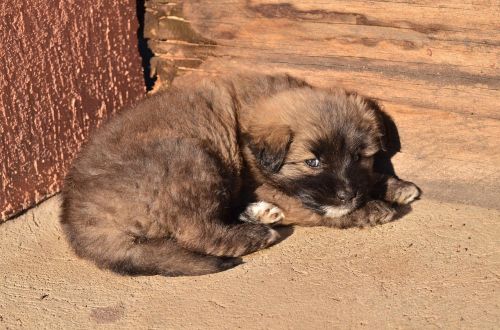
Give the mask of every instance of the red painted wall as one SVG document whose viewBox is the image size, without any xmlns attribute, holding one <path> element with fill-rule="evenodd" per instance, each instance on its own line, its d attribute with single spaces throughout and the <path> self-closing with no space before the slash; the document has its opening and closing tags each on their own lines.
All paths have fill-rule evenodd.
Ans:
<svg viewBox="0 0 500 330">
<path fill-rule="evenodd" d="M 0 2 L 0 222 L 54 193 L 60 189 L 62 180 L 76 152 L 94 128 L 111 115 L 125 106 L 141 98 L 145 93 L 141 64 L 137 43 L 137 31 L 136 2 L 132 0 L 75 0 L 71 1 L 41 0 L 12 0 Z"/>
</svg>

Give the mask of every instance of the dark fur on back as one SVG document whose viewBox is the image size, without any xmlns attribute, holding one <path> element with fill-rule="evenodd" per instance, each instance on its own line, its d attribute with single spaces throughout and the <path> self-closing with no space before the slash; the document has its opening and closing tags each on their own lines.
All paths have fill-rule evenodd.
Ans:
<svg viewBox="0 0 500 330">
<path fill-rule="evenodd" d="M 316 225 L 338 225 L 324 220 L 340 209 L 344 218 L 351 212 L 368 204 L 373 188 L 380 180 L 386 187 L 383 197 L 396 193 L 387 186 L 388 179 L 381 180 L 373 173 L 373 156 L 383 150 L 383 134 L 379 111 L 362 97 L 344 92 L 315 89 L 303 81 L 286 75 L 267 75 L 239 74 L 226 79 L 206 80 L 193 85 L 189 82 L 147 99 L 118 116 L 97 133 L 81 151 L 67 177 L 63 191 L 63 210 L 61 222 L 69 240 L 78 255 L 94 261 L 98 266 L 126 274 L 197 275 L 220 271 L 238 264 L 241 256 L 273 244 L 279 236 L 265 221 L 265 216 L 250 207 L 244 222 L 238 221 L 243 191 L 258 188 L 258 196 L 270 202 L 292 205 L 283 223 L 313 225 L 295 220 L 293 213 L 312 212 L 308 216 L 317 217 Z M 321 170 L 308 168 L 304 161 L 312 157 L 320 158 Z M 341 224 L 364 225 L 359 222 L 343 219 Z"/>
</svg>

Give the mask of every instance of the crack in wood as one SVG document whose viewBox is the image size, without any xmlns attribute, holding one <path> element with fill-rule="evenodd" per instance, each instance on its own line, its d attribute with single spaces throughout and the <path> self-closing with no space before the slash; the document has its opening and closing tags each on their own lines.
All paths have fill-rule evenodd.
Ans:
<svg viewBox="0 0 500 330">
<path fill-rule="evenodd" d="M 246 0 L 246 7 L 250 10 L 266 18 L 275 19 L 287 18 L 295 20 L 316 21 L 322 20 L 334 23 L 346 23 L 358 25 L 377 26 L 381 27 L 402 28 L 408 29 L 425 34 L 431 34 L 440 31 L 445 31 L 449 28 L 441 24 L 430 24 L 424 25 L 405 20 L 384 22 L 379 20 L 372 19 L 363 14 L 351 12 L 343 12 L 314 9 L 310 10 L 299 10 L 292 4 L 288 3 L 268 4 L 252 5 L 250 0 Z"/>
</svg>

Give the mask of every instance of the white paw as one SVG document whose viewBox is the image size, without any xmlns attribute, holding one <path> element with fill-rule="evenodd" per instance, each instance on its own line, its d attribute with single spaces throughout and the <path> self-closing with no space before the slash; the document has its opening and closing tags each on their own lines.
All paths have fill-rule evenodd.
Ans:
<svg viewBox="0 0 500 330">
<path fill-rule="evenodd" d="M 261 201 L 259 202 L 253 203 L 248 206 L 245 211 L 240 217 L 242 221 L 263 223 L 264 224 L 274 224 L 279 222 L 283 220 L 285 216 L 282 210 L 278 207 L 268 202 Z"/>
</svg>

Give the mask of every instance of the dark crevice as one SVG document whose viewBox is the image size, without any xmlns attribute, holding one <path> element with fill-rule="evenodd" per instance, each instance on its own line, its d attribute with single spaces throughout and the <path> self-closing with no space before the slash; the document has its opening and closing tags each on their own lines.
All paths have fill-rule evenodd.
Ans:
<svg viewBox="0 0 500 330">
<path fill-rule="evenodd" d="M 144 38 L 144 32 L 145 10 L 145 0 L 136 0 L 136 9 L 138 22 L 139 26 L 137 32 L 138 44 L 138 48 L 142 61 L 143 73 L 146 91 L 152 90 L 156 80 L 156 76 L 151 77 L 151 67 L 150 63 L 151 59 L 154 55 L 147 43 L 148 39 Z"/>
</svg>

